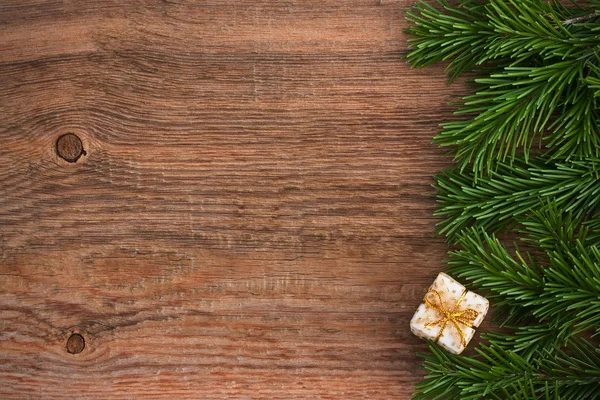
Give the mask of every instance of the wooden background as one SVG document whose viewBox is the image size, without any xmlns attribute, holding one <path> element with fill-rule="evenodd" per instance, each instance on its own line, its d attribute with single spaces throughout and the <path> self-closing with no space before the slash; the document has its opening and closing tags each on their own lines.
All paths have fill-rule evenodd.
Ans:
<svg viewBox="0 0 600 400">
<path fill-rule="evenodd" d="M 403 10 L 413 1 L 355 0 L 273 1 L 113 0 L 1 0 L 0 5 L 0 399 L 121 399 L 125 398 L 270 399 L 408 399 L 422 374 L 416 352 L 425 350 L 425 343 L 410 334 L 409 321 L 425 290 L 443 266 L 447 246 L 434 233 L 432 174 L 449 163 L 431 141 L 438 123 L 454 110 L 447 104 L 465 89 L 462 83 L 447 88 L 442 66 L 413 71 L 401 58 L 407 47 Z M 82 139 L 86 154 L 73 164 L 63 161 L 56 153 L 56 138 L 71 131 Z M 79 355 L 66 352 L 66 341 L 74 332 L 83 335 L 86 347 Z"/>
</svg>

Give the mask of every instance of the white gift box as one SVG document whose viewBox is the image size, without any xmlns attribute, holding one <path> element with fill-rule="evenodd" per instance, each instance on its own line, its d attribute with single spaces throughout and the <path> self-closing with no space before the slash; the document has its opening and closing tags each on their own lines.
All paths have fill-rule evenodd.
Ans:
<svg viewBox="0 0 600 400">
<path fill-rule="evenodd" d="M 479 326 L 487 314 L 489 307 L 489 300 L 473 292 L 469 291 L 462 285 L 445 273 L 440 273 L 425 295 L 423 302 L 416 311 L 410 323 L 411 331 L 417 336 L 437 342 L 442 347 L 453 354 L 459 354 L 465 349 L 475 332 L 475 328 Z"/>
</svg>

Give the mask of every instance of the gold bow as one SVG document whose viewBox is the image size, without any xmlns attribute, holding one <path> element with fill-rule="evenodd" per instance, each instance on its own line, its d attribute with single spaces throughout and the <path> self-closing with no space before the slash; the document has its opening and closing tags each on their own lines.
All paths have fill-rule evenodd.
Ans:
<svg viewBox="0 0 600 400">
<path fill-rule="evenodd" d="M 479 314 L 476 310 L 468 309 L 461 311 L 456 311 L 460 304 L 464 299 L 468 290 L 464 290 L 452 310 L 447 310 L 443 303 L 441 294 L 437 290 L 431 289 L 426 293 L 424 300 L 425 305 L 439 312 L 443 316 L 439 320 L 427 323 L 425 327 L 430 327 L 442 324 L 441 328 L 435 340 L 436 343 L 440 338 L 448 323 L 454 324 L 461 338 L 461 342 L 465 348 L 466 344 L 465 335 L 459 323 L 472 328 L 475 320 Z M 431 303 L 427 298 L 430 292 L 437 296 L 439 304 Z"/>
</svg>

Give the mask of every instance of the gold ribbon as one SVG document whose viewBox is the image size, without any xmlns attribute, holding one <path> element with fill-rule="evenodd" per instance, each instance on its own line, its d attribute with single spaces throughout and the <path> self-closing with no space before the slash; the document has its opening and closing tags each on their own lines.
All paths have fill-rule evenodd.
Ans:
<svg viewBox="0 0 600 400">
<path fill-rule="evenodd" d="M 461 311 L 456 311 L 459 306 L 464 299 L 467 293 L 465 289 L 451 310 L 447 310 L 443 303 L 441 294 L 437 290 L 431 289 L 425 294 L 424 301 L 425 305 L 439 312 L 443 316 L 439 320 L 427 323 L 425 327 L 429 328 L 437 325 L 441 325 L 441 328 L 435 340 L 436 343 L 441 337 L 448 323 L 452 323 L 456 328 L 459 334 L 464 348 L 467 345 L 464 332 L 459 323 L 468 327 L 472 328 L 475 320 L 479 314 L 476 310 L 468 309 Z M 431 293 L 437 296 L 439 304 L 435 304 L 429 301 L 427 297 Z"/>
</svg>

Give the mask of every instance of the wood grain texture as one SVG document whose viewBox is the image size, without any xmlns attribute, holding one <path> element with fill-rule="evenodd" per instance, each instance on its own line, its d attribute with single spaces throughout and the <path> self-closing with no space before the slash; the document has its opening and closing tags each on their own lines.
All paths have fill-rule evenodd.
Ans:
<svg viewBox="0 0 600 400">
<path fill-rule="evenodd" d="M 124 398 L 271 399 L 408 399 L 422 374 L 416 352 L 426 349 L 424 343 L 410 333 L 409 320 L 428 286 L 442 268 L 447 246 L 434 233 L 432 174 L 449 163 L 431 141 L 438 123 L 453 111 L 447 103 L 466 90 L 461 83 L 447 88 L 442 66 L 413 71 L 400 58 L 407 46 L 403 11 L 412 1 L 321 0 L 317 1 L 69 0 L 2 0 L 0 12 L 0 399 L 120 399 Z M 86 153 L 73 164 L 56 155 L 56 139 L 71 131 L 81 138 Z M 84 336 L 85 348 L 80 354 L 67 353 L 66 342 L 73 332 Z"/>
</svg>

